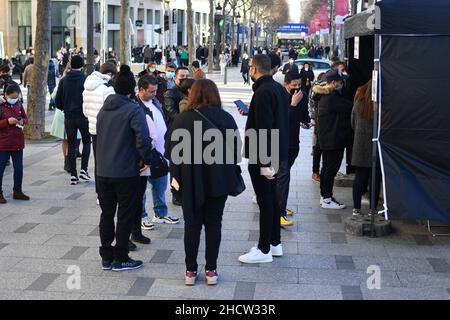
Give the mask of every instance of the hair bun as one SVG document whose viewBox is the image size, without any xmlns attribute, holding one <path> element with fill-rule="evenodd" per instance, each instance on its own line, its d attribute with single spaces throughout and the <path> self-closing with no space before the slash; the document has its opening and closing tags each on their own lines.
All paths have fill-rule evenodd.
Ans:
<svg viewBox="0 0 450 320">
<path fill-rule="evenodd" d="M 131 72 L 131 70 L 129 66 L 127 65 L 121 65 L 120 68 L 120 72 L 123 73 L 127 72 Z"/>
</svg>

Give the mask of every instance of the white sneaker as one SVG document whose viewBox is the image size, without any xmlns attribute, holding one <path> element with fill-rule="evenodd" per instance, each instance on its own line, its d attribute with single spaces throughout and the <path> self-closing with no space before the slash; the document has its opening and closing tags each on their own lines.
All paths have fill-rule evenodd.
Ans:
<svg viewBox="0 0 450 320">
<path fill-rule="evenodd" d="M 173 216 L 169 216 L 161 217 L 154 216 L 152 220 L 153 223 L 162 224 L 164 223 L 169 224 L 177 224 L 180 222 L 179 218 Z"/>
<path fill-rule="evenodd" d="M 335 210 L 344 209 L 347 207 L 343 204 L 339 203 L 336 199 L 332 198 L 327 198 L 329 199 L 323 199 L 323 201 L 321 207 L 324 209 L 333 209 Z"/>
<path fill-rule="evenodd" d="M 252 202 L 255 204 L 259 204 L 257 202 L 257 198 L 256 194 L 253 194 L 252 198 Z"/>
<path fill-rule="evenodd" d="M 321 195 L 320 200 L 320 205 L 324 204 L 323 203 L 323 199 L 324 199 Z"/>
<path fill-rule="evenodd" d="M 88 182 L 92 180 L 92 179 L 89 175 L 87 169 L 86 171 L 82 169 L 81 171 L 80 169 L 80 173 L 79 178 L 84 181 Z"/>
<path fill-rule="evenodd" d="M 280 242 L 280 244 L 276 246 L 272 246 L 272 245 L 270 246 L 271 252 L 273 257 L 279 257 L 283 256 L 283 252 L 282 245 Z"/>
<path fill-rule="evenodd" d="M 144 230 L 154 230 L 155 228 L 155 227 L 150 218 L 150 217 L 147 216 L 141 219 L 141 228 Z"/>
<path fill-rule="evenodd" d="M 353 209 L 352 214 L 354 216 L 360 216 L 361 215 L 361 211 L 358 209 Z"/>
<path fill-rule="evenodd" d="M 269 250 L 269 253 L 265 254 L 259 249 L 257 247 L 253 247 L 247 254 L 241 255 L 238 259 L 240 262 L 245 263 L 253 264 L 254 263 L 268 263 L 273 261 L 272 253 Z"/>
<path fill-rule="evenodd" d="M 97 197 L 96 203 L 99 207 L 100 204 L 99 199 Z"/>
</svg>

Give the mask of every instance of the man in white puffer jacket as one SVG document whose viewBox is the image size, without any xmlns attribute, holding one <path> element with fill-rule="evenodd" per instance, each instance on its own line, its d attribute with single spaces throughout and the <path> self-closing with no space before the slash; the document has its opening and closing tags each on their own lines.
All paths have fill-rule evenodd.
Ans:
<svg viewBox="0 0 450 320">
<path fill-rule="evenodd" d="M 100 67 L 100 72 L 95 71 L 87 77 L 84 84 L 83 101 L 83 113 L 88 118 L 89 124 L 89 131 L 92 137 L 92 142 L 94 155 L 94 159 L 96 162 L 96 155 L 97 131 L 96 133 L 97 115 L 103 106 L 104 102 L 108 96 L 115 93 L 111 80 L 117 73 L 117 68 L 113 63 L 107 62 Z M 95 162 L 95 169 L 97 166 Z"/>
</svg>

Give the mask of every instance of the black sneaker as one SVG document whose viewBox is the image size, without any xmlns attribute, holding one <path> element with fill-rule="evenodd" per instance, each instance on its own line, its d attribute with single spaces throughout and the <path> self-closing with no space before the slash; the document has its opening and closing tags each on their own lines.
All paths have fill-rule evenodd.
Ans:
<svg viewBox="0 0 450 320">
<path fill-rule="evenodd" d="M 130 251 L 136 251 L 137 247 L 134 243 L 129 240 L 128 244 L 129 250 Z"/>
<path fill-rule="evenodd" d="M 84 169 L 80 170 L 80 173 L 79 178 L 84 181 L 91 181 L 91 178 L 88 173 L 87 170 L 82 170 Z"/>
<path fill-rule="evenodd" d="M 131 258 L 124 262 L 113 262 L 112 265 L 112 270 L 117 272 L 131 270 L 139 269 L 139 268 L 143 267 L 143 263 L 142 261 L 136 260 L 136 261 Z"/>
<path fill-rule="evenodd" d="M 113 261 L 107 260 L 102 260 L 102 269 L 105 270 L 112 270 L 112 267 Z"/>
<path fill-rule="evenodd" d="M 132 235 L 131 238 L 132 241 L 135 242 L 143 244 L 149 244 L 151 243 L 151 239 L 147 237 L 143 236 L 145 235 L 139 234 L 141 235 Z"/>
<path fill-rule="evenodd" d="M 75 176 L 71 176 L 70 183 L 70 185 L 77 185 L 79 181 L 79 179 Z"/>
</svg>

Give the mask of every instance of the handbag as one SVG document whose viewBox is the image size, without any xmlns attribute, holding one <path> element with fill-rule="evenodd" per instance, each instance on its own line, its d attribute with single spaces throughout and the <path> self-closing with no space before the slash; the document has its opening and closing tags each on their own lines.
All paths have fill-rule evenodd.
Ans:
<svg viewBox="0 0 450 320">
<path fill-rule="evenodd" d="M 150 174 L 151 178 L 159 178 L 167 175 L 169 171 L 169 167 L 167 162 L 163 155 L 158 151 L 154 147 L 151 152 L 152 152 L 151 158 L 152 160 L 150 164 Z"/>
<path fill-rule="evenodd" d="M 244 181 L 241 174 L 241 169 L 239 165 L 235 165 L 235 175 L 231 178 L 235 181 L 234 182 L 232 190 L 229 191 L 229 195 L 235 197 L 242 193 L 246 188 Z M 198 114 L 212 126 L 217 129 L 220 130 L 216 125 L 198 110 L 194 108 L 193 110 Z M 227 148 L 229 148 L 228 142 L 227 144 Z"/>
</svg>

